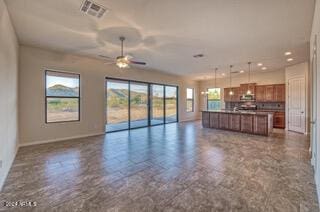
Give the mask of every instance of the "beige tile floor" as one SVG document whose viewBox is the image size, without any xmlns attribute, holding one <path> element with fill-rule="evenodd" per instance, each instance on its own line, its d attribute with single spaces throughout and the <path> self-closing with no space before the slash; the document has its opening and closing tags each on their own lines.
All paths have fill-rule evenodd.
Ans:
<svg viewBox="0 0 320 212">
<path fill-rule="evenodd" d="M 318 211 L 318 205 L 309 152 L 309 139 L 304 135 L 277 130 L 271 137 L 257 136 L 211 129 L 203 129 L 200 122 L 186 122 L 113 133 L 99 136 L 20 148 L 0 196 L 1 205 L 0 210 L 27 211 L 163 211 Z M 19 201 L 37 201 L 37 206 L 33 208 L 3 208 L 3 201 Z"/>
</svg>

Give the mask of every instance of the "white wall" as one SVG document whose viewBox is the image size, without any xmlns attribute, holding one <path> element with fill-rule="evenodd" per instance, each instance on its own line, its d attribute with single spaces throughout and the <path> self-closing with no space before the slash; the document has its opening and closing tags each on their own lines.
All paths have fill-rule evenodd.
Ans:
<svg viewBox="0 0 320 212">
<path fill-rule="evenodd" d="M 276 70 L 278 71 L 273 71 L 257 73 L 251 75 L 251 82 L 257 83 L 259 85 L 276 84 L 280 84 L 285 83 L 285 70 Z M 232 87 L 239 87 L 240 85 L 248 82 L 248 75 L 247 73 L 243 73 L 243 74 L 236 76 L 232 78 Z M 214 79 L 209 80 L 205 81 L 200 81 L 199 88 L 200 92 L 205 91 L 209 88 L 215 87 L 214 86 Z M 221 78 L 217 79 L 217 87 L 223 88 L 230 87 L 229 78 L 230 77 L 224 77 L 226 78 Z M 206 103 L 205 96 L 199 95 L 200 109 L 202 110 L 206 109 Z M 224 102 L 223 89 L 220 91 L 222 91 L 221 96 L 223 104 L 222 103 L 222 108 L 224 108 Z"/>
<path fill-rule="evenodd" d="M 18 114 L 17 105 L 17 90 L 18 81 L 17 83 L 18 65 L 18 43 L 13 26 L 12 25 L 8 13 L 7 8 L 3 0 L 0 0 L 0 161 L 3 163 L 0 166 L 0 191 L 16 154 L 18 144 L 17 135 L 18 129 L 17 118 Z"/>
<path fill-rule="evenodd" d="M 317 114 L 315 114 L 316 123 L 315 130 L 317 135 L 317 139 L 315 139 L 313 143 L 317 145 L 312 148 L 313 162 L 313 163 L 315 171 L 315 180 L 317 185 L 318 197 L 319 203 L 320 201 L 320 148 L 320 123 L 319 125 L 320 117 L 320 91 L 319 93 L 320 82 L 320 38 L 319 40 L 320 34 L 320 4 L 319 0 L 316 0 L 313 23 L 312 27 L 312 31 L 310 39 L 310 55 L 314 55 L 313 54 L 313 50 L 315 38 L 316 35 L 317 37 L 317 60 L 316 58 L 317 70 L 315 70 L 316 75 L 317 79 L 315 81 L 311 80 L 310 82 L 312 83 L 316 82 L 318 89 L 316 97 L 311 100 L 315 101 L 317 105 Z M 312 64 L 312 56 L 310 58 L 310 64 Z"/>
<path fill-rule="evenodd" d="M 186 102 L 186 87 L 195 88 L 195 92 L 198 93 L 198 82 L 189 80 L 173 75 L 165 74 L 161 72 L 153 70 L 131 68 L 124 70 L 120 70 L 114 65 L 106 65 L 105 61 L 86 57 L 67 54 L 25 46 L 20 46 L 20 68 L 19 76 L 20 80 L 19 85 L 20 100 L 19 107 L 20 116 L 19 120 L 20 126 L 20 140 L 22 145 L 39 142 L 58 140 L 74 137 L 104 133 L 105 113 L 104 103 L 105 89 L 104 90 L 105 77 L 109 77 L 167 84 L 175 85 L 179 86 L 179 121 L 192 120 L 199 118 L 199 112 L 198 101 L 195 101 L 195 112 L 191 113 L 185 112 Z M 45 94 L 44 73 L 45 69 L 51 69 L 79 73 L 81 77 L 81 122 L 57 123 L 45 124 Z"/>
</svg>

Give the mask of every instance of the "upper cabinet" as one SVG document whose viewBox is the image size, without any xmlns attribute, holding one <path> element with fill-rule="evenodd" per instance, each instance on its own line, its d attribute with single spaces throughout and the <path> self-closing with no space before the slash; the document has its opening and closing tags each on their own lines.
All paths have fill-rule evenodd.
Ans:
<svg viewBox="0 0 320 212">
<path fill-rule="evenodd" d="M 224 91 L 224 98 L 226 102 L 235 102 L 240 101 L 240 96 L 246 94 L 247 90 L 249 89 L 255 96 L 256 101 L 259 102 L 285 102 L 285 84 L 260 85 L 256 85 L 255 83 L 250 83 L 252 84 L 241 84 L 240 87 L 236 87 L 232 88 L 232 90 L 234 93 L 234 95 L 230 96 L 229 93 L 231 89 L 230 88 L 225 88 Z"/>
<path fill-rule="evenodd" d="M 274 86 L 272 85 L 266 85 L 265 88 L 266 95 L 265 96 L 265 101 L 273 101 L 274 99 Z"/>
<path fill-rule="evenodd" d="M 277 84 L 279 85 L 274 85 L 274 97 L 275 101 L 284 102 L 285 102 L 285 84 Z"/>
<path fill-rule="evenodd" d="M 266 87 L 263 85 L 260 85 L 256 86 L 256 94 L 255 98 L 256 96 L 256 101 L 265 101 L 266 91 Z"/>
</svg>

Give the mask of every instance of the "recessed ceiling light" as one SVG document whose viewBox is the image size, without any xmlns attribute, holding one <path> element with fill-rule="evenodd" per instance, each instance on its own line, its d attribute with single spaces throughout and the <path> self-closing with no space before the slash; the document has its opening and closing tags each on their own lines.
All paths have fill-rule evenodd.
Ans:
<svg viewBox="0 0 320 212">
<path fill-rule="evenodd" d="M 263 64 L 262 63 L 258 63 L 257 66 L 263 66 Z"/>
<path fill-rule="evenodd" d="M 244 70 L 240 70 L 240 73 L 244 73 Z"/>
<path fill-rule="evenodd" d="M 267 67 L 263 67 L 260 69 L 264 70 L 267 70 Z"/>
<path fill-rule="evenodd" d="M 289 52 L 285 52 L 285 55 L 288 56 L 292 54 L 292 53 L 288 51 Z"/>
<path fill-rule="evenodd" d="M 288 58 L 287 60 L 288 62 L 293 61 L 293 58 Z"/>
</svg>

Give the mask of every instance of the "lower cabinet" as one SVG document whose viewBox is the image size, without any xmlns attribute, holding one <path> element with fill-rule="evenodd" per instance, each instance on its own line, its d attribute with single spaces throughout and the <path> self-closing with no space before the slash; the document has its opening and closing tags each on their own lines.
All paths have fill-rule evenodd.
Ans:
<svg viewBox="0 0 320 212">
<path fill-rule="evenodd" d="M 241 115 L 241 132 L 251 133 L 255 132 L 254 131 L 253 127 L 254 115 L 246 114 L 245 115 Z"/>
<path fill-rule="evenodd" d="M 280 128 L 284 129 L 285 127 L 285 113 L 283 112 L 276 112 L 274 113 L 273 122 L 273 126 L 276 128 Z"/>
<path fill-rule="evenodd" d="M 221 114 L 217 113 L 210 113 L 210 128 L 219 128 L 219 115 Z"/>
<path fill-rule="evenodd" d="M 209 128 L 210 126 L 210 113 L 208 112 L 202 112 L 202 126 L 206 128 Z"/>
<path fill-rule="evenodd" d="M 229 129 L 231 130 L 240 131 L 241 129 L 241 115 L 237 114 L 229 114 Z"/>
<path fill-rule="evenodd" d="M 220 113 L 219 116 L 219 128 L 224 129 L 229 129 L 229 114 L 225 113 Z"/>
<path fill-rule="evenodd" d="M 254 133 L 257 134 L 264 135 L 268 134 L 268 117 L 266 116 L 260 116 L 258 115 L 254 117 Z"/>
</svg>

